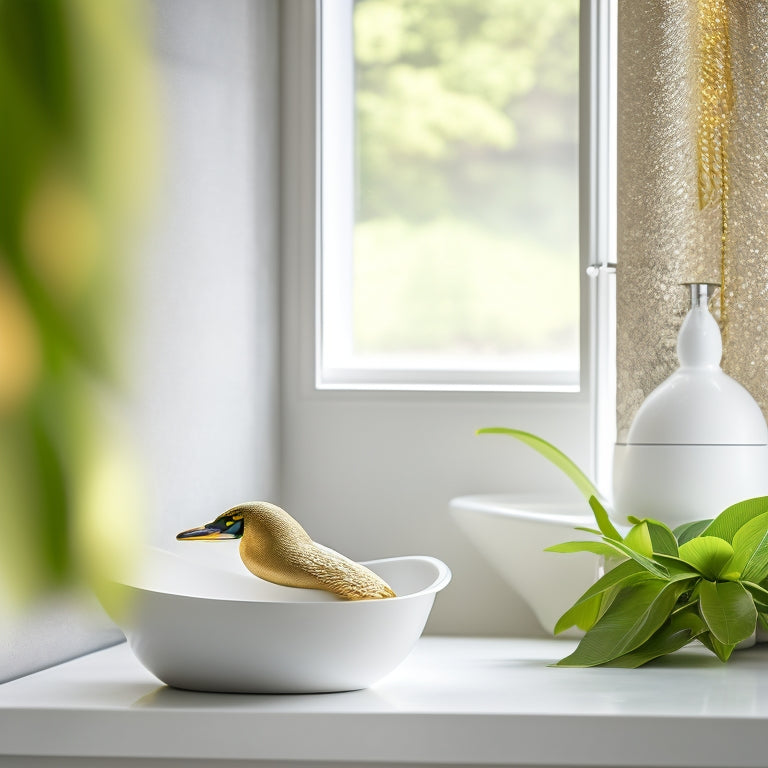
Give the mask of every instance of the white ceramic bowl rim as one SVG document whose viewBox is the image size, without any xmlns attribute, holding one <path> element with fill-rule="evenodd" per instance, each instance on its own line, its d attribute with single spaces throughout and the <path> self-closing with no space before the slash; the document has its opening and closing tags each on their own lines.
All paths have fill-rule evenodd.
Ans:
<svg viewBox="0 0 768 768">
<path fill-rule="evenodd" d="M 579 507 L 578 503 L 537 500 L 528 501 L 524 499 L 516 500 L 511 497 L 476 496 L 478 497 L 464 497 L 451 503 L 451 508 L 458 512 L 470 511 L 490 516 L 529 520 L 533 522 L 562 527 L 572 527 L 581 526 L 594 527 L 596 523 L 593 515 L 587 513 L 581 514 L 570 512 L 558 512 L 550 510 L 559 506 L 574 509 Z M 585 511 L 589 508 L 588 503 L 584 500 L 583 504 Z"/>
<path fill-rule="evenodd" d="M 159 595 L 171 594 L 174 598 L 185 599 L 202 600 L 223 603 L 250 603 L 256 605 L 264 605 L 277 606 L 281 605 L 298 606 L 348 606 L 376 604 L 382 602 L 390 603 L 413 599 L 420 596 L 436 593 L 440 591 L 450 582 L 452 575 L 448 566 L 442 561 L 434 557 L 423 555 L 408 555 L 403 556 L 365 561 L 361 561 L 360 564 L 373 570 L 376 565 L 387 563 L 406 562 L 422 562 L 434 566 L 436 573 L 434 580 L 422 589 L 382 600 L 355 600 L 331 599 L 327 601 L 293 600 L 287 601 L 254 599 L 234 597 L 212 597 L 171 593 L 161 589 L 154 589 L 125 582 L 118 582 L 123 586 L 136 590 Z M 207 570 L 216 571 L 216 567 L 206 566 Z M 165 553 L 168 551 L 152 547 L 160 551 Z"/>
</svg>

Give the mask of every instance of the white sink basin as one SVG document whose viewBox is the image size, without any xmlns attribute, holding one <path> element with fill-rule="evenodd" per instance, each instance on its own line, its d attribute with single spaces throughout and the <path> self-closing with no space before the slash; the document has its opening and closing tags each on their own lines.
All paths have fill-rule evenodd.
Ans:
<svg viewBox="0 0 768 768">
<path fill-rule="evenodd" d="M 545 632 L 551 636 L 557 620 L 600 575 L 601 559 L 590 553 L 559 554 L 543 551 L 546 547 L 566 541 L 597 538 L 588 533 L 574 530 L 575 526 L 596 527 L 594 518 L 587 503 L 543 498 L 497 495 L 478 495 L 455 498 L 450 504 L 451 514 L 461 529 L 487 560 L 529 605 Z M 581 633 L 570 629 L 563 636 L 576 636 Z"/>
<path fill-rule="evenodd" d="M 450 582 L 450 571 L 444 563 L 431 557 L 409 556 L 364 563 L 392 586 L 398 597 L 380 600 L 346 601 L 323 591 L 278 586 L 254 577 L 240 563 L 236 541 L 184 546 L 183 554 L 149 548 L 138 576 L 117 585 L 104 606 L 126 635 L 136 657 L 163 682 L 175 687 L 206 691 L 266 693 L 302 693 L 350 690 L 367 687 L 391 671 L 408 655 L 423 630 L 437 593 Z"/>
</svg>

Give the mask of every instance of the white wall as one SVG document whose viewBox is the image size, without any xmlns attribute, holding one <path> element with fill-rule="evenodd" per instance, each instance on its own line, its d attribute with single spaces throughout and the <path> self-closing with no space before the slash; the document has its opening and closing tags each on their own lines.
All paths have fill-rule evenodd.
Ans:
<svg viewBox="0 0 768 768">
<path fill-rule="evenodd" d="M 238 501 L 274 495 L 276 483 L 277 395 L 278 153 L 277 6 L 275 0 L 155 0 L 158 57 L 162 74 L 161 103 L 165 121 L 164 180 L 153 236 L 146 251 L 138 369 L 140 373 L 137 419 L 152 499 L 154 539 L 162 543 L 181 529 L 206 522 Z"/>
<path fill-rule="evenodd" d="M 446 561 L 453 573 L 452 583 L 438 597 L 426 630 L 438 634 L 538 636 L 542 632 L 527 606 L 491 569 L 450 518 L 448 506 L 451 497 L 479 493 L 550 493 L 567 499 L 572 492 L 557 470 L 524 446 L 499 436 L 474 436 L 480 426 L 507 425 L 541 433 L 553 439 L 585 467 L 588 425 L 585 409 L 521 403 L 506 395 L 482 399 L 469 397 L 422 398 L 415 394 L 384 398 L 382 403 L 350 393 L 308 393 L 291 381 L 285 389 L 284 424 L 284 483 L 281 502 L 299 518 L 314 538 L 359 560 L 410 554 L 428 554 Z"/>
<path fill-rule="evenodd" d="M 144 466 L 149 496 L 145 519 L 147 539 L 162 543 L 183 528 L 207 521 L 232 504 L 251 498 L 273 497 L 276 492 L 277 399 L 278 205 L 278 8 L 276 0 L 152 0 L 156 23 L 155 46 L 165 138 L 161 182 L 151 229 L 146 241 L 135 331 L 136 391 L 130 413 Z M 0 616 L 0 682 L 121 639 L 103 616 L 68 599 L 46 604 L 15 620 Z"/>
</svg>

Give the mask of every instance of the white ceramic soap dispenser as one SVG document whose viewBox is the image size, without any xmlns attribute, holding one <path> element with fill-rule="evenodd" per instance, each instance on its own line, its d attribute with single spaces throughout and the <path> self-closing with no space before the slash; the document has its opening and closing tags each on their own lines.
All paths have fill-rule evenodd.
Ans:
<svg viewBox="0 0 768 768">
<path fill-rule="evenodd" d="M 768 494 L 768 429 L 760 408 L 747 390 L 721 370 L 722 341 L 718 324 L 708 310 L 708 303 L 716 285 L 696 283 L 690 285 L 691 307 L 681 326 L 677 347 L 680 368 L 647 397 L 634 418 L 625 443 L 616 443 L 614 460 L 614 507 L 616 521 L 626 523 L 629 515 L 655 518 L 673 527 L 685 522 L 714 517 L 726 507 L 740 500 Z"/>
</svg>

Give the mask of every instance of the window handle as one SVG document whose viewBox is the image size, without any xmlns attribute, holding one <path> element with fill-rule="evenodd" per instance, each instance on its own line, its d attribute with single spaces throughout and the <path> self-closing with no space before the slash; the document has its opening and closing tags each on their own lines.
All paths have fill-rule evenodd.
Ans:
<svg viewBox="0 0 768 768">
<path fill-rule="evenodd" d="M 604 262 L 606 263 L 591 264 L 586 268 L 586 272 L 589 277 L 597 277 L 602 272 L 610 274 L 615 274 L 617 265 L 616 262 Z"/>
</svg>

